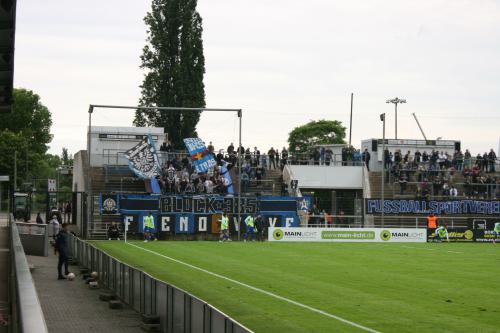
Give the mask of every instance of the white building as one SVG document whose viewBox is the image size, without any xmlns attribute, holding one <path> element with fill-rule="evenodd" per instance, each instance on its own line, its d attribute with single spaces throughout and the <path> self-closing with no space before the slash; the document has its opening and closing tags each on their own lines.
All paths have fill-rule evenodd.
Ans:
<svg viewBox="0 0 500 333">
<path fill-rule="evenodd" d="M 97 167 L 107 165 L 127 165 L 127 161 L 124 156 L 125 151 L 133 147 L 149 134 L 155 143 L 156 149 L 159 150 L 161 145 L 164 140 L 165 136 L 163 128 L 153 127 L 123 127 L 101 126 L 91 126 L 91 167 Z"/>
</svg>

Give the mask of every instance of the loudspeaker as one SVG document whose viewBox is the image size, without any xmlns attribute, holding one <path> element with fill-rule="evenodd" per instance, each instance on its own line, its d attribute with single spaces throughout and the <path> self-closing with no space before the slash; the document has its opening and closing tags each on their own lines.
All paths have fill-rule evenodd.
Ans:
<svg viewBox="0 0 500 333">
<path fill-rule="evenodd" d="M 461 142 L 459 141 L 455 141 L 455 149 L 456 151 L 460 151 L 461 149 Z"/>
<path fill-rule="evenodd" d="M 377 140 L 372 140 L 372 152 L 376 152 L 378 148 L 378 144 Z"/>
</svg>

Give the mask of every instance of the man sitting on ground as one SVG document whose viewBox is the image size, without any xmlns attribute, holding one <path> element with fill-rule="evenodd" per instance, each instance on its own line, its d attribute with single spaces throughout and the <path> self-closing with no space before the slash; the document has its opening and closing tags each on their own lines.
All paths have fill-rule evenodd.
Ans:
<svg viewBox="0 0 500 333">
<path fill-rule="evenodd" d="M 119 230 L 116 224 L 114 223 L 112 223 L 109 227 L 107 232 L 108 236 L 108 240 L 117 239 L 115 240 L 120 240 L 119 236 Z"/>
</svg>

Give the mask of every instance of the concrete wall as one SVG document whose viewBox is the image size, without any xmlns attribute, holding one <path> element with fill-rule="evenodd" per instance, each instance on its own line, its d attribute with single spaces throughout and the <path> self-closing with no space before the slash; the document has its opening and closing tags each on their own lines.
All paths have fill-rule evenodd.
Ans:
<svg viewBox="0 0 500 333">
<path fill-rule="evenodd" d="M 72 188 L 73 192 L 86 192 L 85 175 L 85 163 L 86 165 L 87 154 L 85 150 L 81 150 L 74 154 L 73 169 L 73 175 Z"/>
<path fill-rule="evenodd" d="M 298 187 L 301 189 L 311 188 L 320 189 L 363 189 L 363 172 L 361 166 L 319 166 L 297 165 L 289 165 L 290 168 L 294 176 L 298 181 Z"/>
</svg>

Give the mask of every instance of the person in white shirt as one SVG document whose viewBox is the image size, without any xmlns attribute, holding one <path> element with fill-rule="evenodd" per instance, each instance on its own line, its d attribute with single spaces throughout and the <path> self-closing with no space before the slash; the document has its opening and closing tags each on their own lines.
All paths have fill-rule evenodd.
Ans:
<svg viewBox="0 0 500 333">
<path fill-rule="evenodd" d="M 55 236 L 59 233 L 60 229 L 60 225 L 57 219 L 57 216 L 55 215 L 53 215 L 49 223 L 51 227 L 52 231 L 52 236 L 55 240 Z"/>
<path fill-rule="evenodd" d="M 54 254 L 58 253 L 57 252 L 57 250 L 55 246 L 56 237 L 58 234 L 60 230 L 60 224 L 58 220 L 56 215 L 53 215 L 51 221 L 50 219 L 49 224 L 51 228 L 53 241 L 54 241 Z"/>
<path fill-rule="evenodd" d="M 458 196 L 458 192 L 456 188 L 453 186 L 451 186 L 450 191 L 450 197 L 456 197 Z"/>
<path fill-rule="evenodd" d="M 213 183 L 211 179 L 207 179 L 204 184 L 205 188 L 207 194 L 213 194 Z"/>
</svg>

